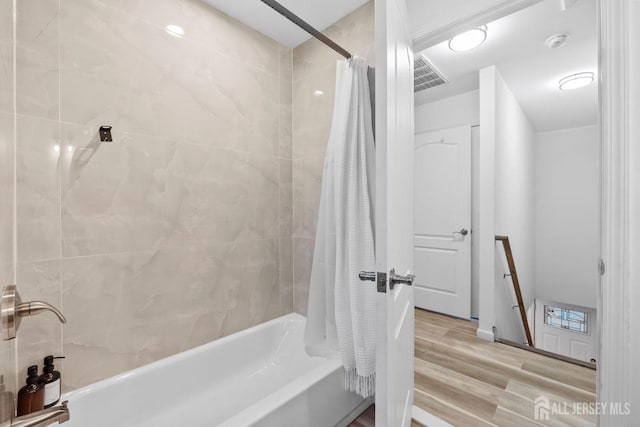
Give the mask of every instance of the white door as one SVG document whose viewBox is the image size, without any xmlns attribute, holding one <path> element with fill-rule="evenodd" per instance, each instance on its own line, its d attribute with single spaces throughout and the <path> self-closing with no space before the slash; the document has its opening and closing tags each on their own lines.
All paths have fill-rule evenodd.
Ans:
<svg viewBox="0 0 640 427">
<path fill-rule="evenodd" d="M 414 138 L 413 63 L 412 40 L 409 31 L 405 0 L 376 0 L 376 159 L 376 262 L 378 272 L 385 274 L 382 291 L 378 293 L 377 305 L 378 317 L 377 325 L 376 394 L 376 427 L 398 427 L 410 425 L 413 402 L 414 318 L 413 287 L 405 284 L 397 284 L 391 289 L 389 275 L 391 268 L 403 276 L 413 271 L 412 239 L 413 241 L 413 142 Z"/>
<path fill-rule="evenodd" d="M 596 309 L 553 302 L 537 299 L 535 303 L 535 347 L 558 354 L 580 360 L 589 362 L 596 359 L 597 350 L 596 317 Z"/>
<path fill-rule="evenodd" d="M 471 305 L 471 126 L 465 126 L 440 131 L 417 134 L 415 140 L 415 156 L 414 177 L 415 213 L 414 259 L 416 275 L 415 286 L 415 306 L 421 308 L 463 318 L 470 318 Z"/>
</svg>

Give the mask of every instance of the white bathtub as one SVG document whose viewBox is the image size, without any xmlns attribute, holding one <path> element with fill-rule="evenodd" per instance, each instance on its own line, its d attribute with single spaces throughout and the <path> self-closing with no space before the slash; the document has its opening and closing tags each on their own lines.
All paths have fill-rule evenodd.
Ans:
<svg viewBox="0 0 640 427">
<path fill-rule="evenodd" d="M 222 426 L 227 427 L 257 426 L 291 427 L 315 427 L 346 426 L 371 403 L 352 393 L 344 391 L 341 365 L 339 361 L 307 356 L 303 343 L 305 317 L 295 314 L 290 314 L 188 351 L 66 394 L 61 400 L 69 400 L 71 420 L 63 425 L 69 427 L 200 427 Z"/>
</svg>

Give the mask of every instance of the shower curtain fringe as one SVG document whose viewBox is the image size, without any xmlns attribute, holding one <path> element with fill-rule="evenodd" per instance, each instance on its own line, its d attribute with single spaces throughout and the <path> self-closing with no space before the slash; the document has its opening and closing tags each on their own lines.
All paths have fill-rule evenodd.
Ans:
<svg viewBox="0 0 640 427">
<path fill-rule="evenodd" d="M 375 372 L 365 376 L 358 375 L 357 370 L 354 368 L 349 370 L 344 369 L 345 389 L 356 393 L 361 396 L 366 398 L 375 395 Z"/>
</svg>

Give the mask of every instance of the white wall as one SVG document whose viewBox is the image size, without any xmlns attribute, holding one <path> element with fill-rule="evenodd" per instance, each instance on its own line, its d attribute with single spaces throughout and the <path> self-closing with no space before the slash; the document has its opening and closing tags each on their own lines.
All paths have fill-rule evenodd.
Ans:
<svg viewBox="0 0 640 427">
<path fill-rule="evenodd" d="M 479 326 L 477 332 L 478 337 L 492 341 L 494 337 L 493 329 L 496 320 L 495 307 L 495 207 L 495 166 L 496 114 L 496 87 L 497 73 L 495 65 L 481 70 L 479 74 L 480 110 L 480 143 L 478 156 L 479 162 L 477 196 L 478 204 L 479 220 L 476 228 L 473 232 L 479 255 L 478 261 L 479 299 Z"/>
<path fill-rule="evenodd" d="M 495 165 L 496 169 L 495 230 L 496 235 L 504 235 L 509 237 L 525 306 L 529 307 L 535 296 L 533 274 L 534 242 L 534 210 L 535 190 L 534 175 L 535 153 L 535 131 L 520 107 L 515 97 L 498 72 L 496 80 L 496 140 L 495 144 L 496 161 Z"/>
<path fill-rule="evenodd" d="M 415 132 L 419 133 L 467 125 L 477 125 L 479 122 L 479 91 L 476 90 L 465 93 L 422 105 L 416 105 L 415 110 Z"/>
<path fill-rule="evenodd" d="M 500 323 L 505 324 L 514 318 L 512 306 L 504 303 L 511 297 L 503 294 L 507 289 L 503 284 L 503 268 L 496 262 L 495 235 L 509 236 L 525 304 L 528 308 L 534 299 L 533 278 L 533 267 L 534 187 L 535 135 L 534 130 L 496 68 L 492 66 L 480 71 L 480 173 L 479 177 L 480 221 L 476 238 L 479 240 L 480 254 L 479 276 L 480 280 L 480 321 L 478 336 L 491 339 L 491 328 Z"/>
<path fill-rule="evenodd" d="M 599 242 L 599 137 L 597 126 L 582 127 L 536 134 L 536 143 L 535 268 L 536 297 L 541 299 L 593 308 L 597 305 Z"/>
<path fill-rule="evenodd" d="M 474 126 L 479 125 L 479 91 L 475 90 L 437 101 L 415 106 L 415 126 L 416 134 L 467 125 Z M 477 128 L 472 128 L 472 230 L 476 229 L 478 218 L 478 206 L 474 198 L 477 193 L 479 162 L 478 152 L 479 136 Z M 471 317 L 479 318 L 479 303 L 478 296 L 479 292 L 478 277 L 478 245 L 474 243 L 474 237 L 472 233 L 472 254 Z"/>
</svg>

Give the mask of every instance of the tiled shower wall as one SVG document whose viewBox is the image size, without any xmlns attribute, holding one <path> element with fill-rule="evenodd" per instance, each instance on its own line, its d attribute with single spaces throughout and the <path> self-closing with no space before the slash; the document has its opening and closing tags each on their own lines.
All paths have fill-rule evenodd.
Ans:
<svg viewBox="0 0 640 427">
<path fill-rule="evenodd" d="M 308 294 L 322 176 L 324 158 L 330 130 L 333 110 L 335 84 L 336 62 L 341 57 L 315 39 L 311 39 L 293 50 L 293 180 L 294 184 L 293 207 L 294 299 L 294 310 L 306 315 Z M 374 66 L 375 18 L 373 0 L 364 5 L 323 32 L 350 52 L 366 59 L 370 66 Z"/>
<path fill-rule="evenodd" d="M 14 111 L 13 28 L 13 0 L 0 0 L 0 287 L 13 281 L 13 236 L 14 186 L 13 182 L 14 138 Z M 15 340 L 9 341 L 0 340 L 0 391 L 4 385 L 5 391 L 12 391 L 16 390 L 15 379 L 15 348 L 16 344 Z M 11 416 L 12 408 L 0 406 L 0 424 Z"/>
<path fill-rule="evenodd" d="M 174 354 L 292 311 L 293 297 L 292 241 L 292 137 L 291 132 L 292 52 L 197 0 L 18 0 L 17 5 L 16 61 L 17 75 L 17 282 L 24 300 L 45 300 L 61 308 L 69 322 L 63 327 L 48 313 L 24 320 L 17 340 L 19 377 L 21 382 L 26 368 L 48 354 L 64 355 L 63 388 L 70 390 Z M 5 85 L 1 82 L 0 122 L 3 132 L 12 128 L 12 103 L 5 103 Z M 113 126 L 113 142 L 100 142 L 97 133 L 101 125 Z M 168 23 L 184 27 L 185 37 L 177 38 L 164 31 Z M 2 173 L 2 217 L 4 222 L 8 186 Z M 0 27 L 4 53 L 5 26 Z M 3 133 L 1 150 L 9 149 Z M 6 241 L 0 242 L 4 262 Z M 0 0 L 1 8 L 12 1 Z"/>
</svg>

